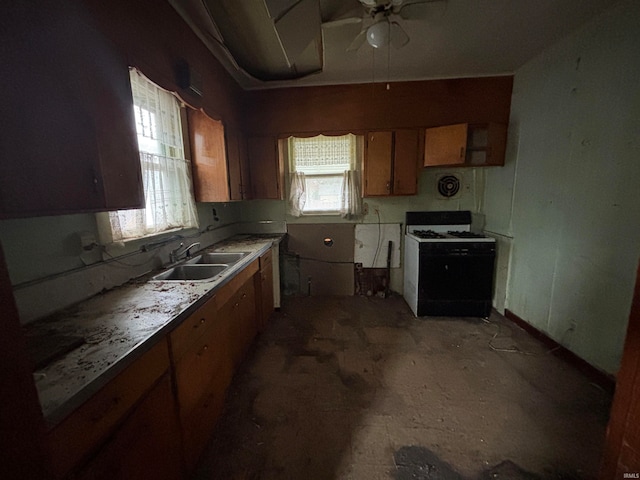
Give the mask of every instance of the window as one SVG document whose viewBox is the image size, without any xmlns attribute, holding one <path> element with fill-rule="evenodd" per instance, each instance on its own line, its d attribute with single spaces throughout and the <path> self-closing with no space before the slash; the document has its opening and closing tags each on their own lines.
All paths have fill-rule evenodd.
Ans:
<svg viewBox="0 0 640 480">
<path fill-rule="evenodd" d="M 290 197 L 290 213 L 295 216 L 306 214 L 340 214 L 346 216 L 359 214 L 359 184 L 357 172 L 357 136 L 349 135 L 329 137 L 321 135 L 310 138 L 302 138 L 290 137 L 288 146 L 291 182 Z"/>
<path fill-rule="evenodd" d="M 182 228 L 198 228 L 198 223 L 190 176 L 190 162 L 185 159 L 181 121 L 181 108 L 177 99 L 170 93 L 157 86 L 133 68 L 130 73 L 134 105 L 134 111 L 144 188 L 145 208 L 141 209 L 109 212 L 109 224 L 112 241 L 128 240 Z"/>
</svg>

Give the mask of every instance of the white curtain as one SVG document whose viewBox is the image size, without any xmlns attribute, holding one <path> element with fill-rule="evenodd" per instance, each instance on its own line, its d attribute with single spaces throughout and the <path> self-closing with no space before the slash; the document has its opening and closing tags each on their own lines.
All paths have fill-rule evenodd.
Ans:
<svg viewBox="0 0 640 480">
<path fill-rule="evenodd" d="M 113 242 L 120 241 L 149 235 L 180 228 L 198 228 L 198 222 L 190 175 L 191 169 L 190 162 L 185 159 L 180 118 L 180 105 L 174 96 L 156 85 L 134 69 L 130 74 L 134 104 L 134 110 L 144 189 L 145 201 L 145 209 L 110 212 L 109 217 Z"/>
<path fill-rule="evenodd" d="M 299 217 L 302 215 L 304 206 L 306 202 L 306 197 L 305 178 L 304 173 L 298 172 L 291 172 L 291 181 L 289 199 L 289 212 L 292 216 Z"/>
<path fill-rule="evenodd" d="M 362 214 L 362 206 L 360 192 L 359 172 L 355 170 L 344 171 L 341 195 L 340 210 L 340 215 L 346 219 L 351 219 Z"/>
<path fill-rule="evenodd" d="M 168 230 L 198 226 L 196 208 L 192 198 L 190 180 L 190 163 L 184 159 L 176 159 L 140 152 L 146 206 L 142 209 L 110 212 L 109 218 L 114 242 L 163 232 Z"/>
</svg>

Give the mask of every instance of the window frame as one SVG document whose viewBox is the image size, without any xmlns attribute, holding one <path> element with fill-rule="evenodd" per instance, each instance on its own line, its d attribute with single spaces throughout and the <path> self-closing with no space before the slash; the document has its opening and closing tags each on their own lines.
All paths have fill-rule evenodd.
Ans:
<svg viewBox="0 0 640 480">
<path fill-rule="evenodd" d="M 338 135 L 319 133 L 315 135 L 307 136 L 298 136 L 292 135 L 285 140 L 287 158 L 287 197 L 289 197 L 291 188 L 291 176 L 296 170 L 294 155 L 292 153 L 293 142 L 299 139 L 302 140 L 311 138 L 324 137 L 328 139 L 339 137 L 347 137 L 352 136 L 352 146 L 353 156 L 350 160 L 350 168 L 342 170 L 338 173 L 304 173 L 305 177 L 305 182 L 308 178 L 331 177 L 336 177 L 342 183 L 344 176 L 344 171 L 349 170 L 354 170 L 360 172 L 361 168 L 363 151 L 364 137 L 354 133 L 348 132 Z M 301 216 L 309 217 L 310 216 L 327 216 L 338 217 L 342 216 L 340 210 L 339 204 L 336 209 L 328 210 L 310 210 L 302 209 Z"/>
<path fill-rule="evenodd" d="M 169 155 L 167 151 L 172 148 L 180 149 L 178 146 L 163 142 L 153 137 L 148 137 L 159 142 L 161 153 L 153 153 L 142 150 L 138 141 L 138 150 L 141 173 L 144 178 L 145 173 L 141 153 L 157 156 L 161 156 L 186 162 L 186 179 L 189 185 L 190 200 L 193 204 L 195 225 L 183 225 L 134 237 L 129 237 L 121 239 L 114 239 L 110 216 L 113 211 L 100 212 L 96 214 L 96 221 L 98 229 L 98 236 L 100 240 L 109 250 L 114 248 L 119 249 L 128 245 L 143 242 L 150 239 L 173 236 L 180 232 L 192 230 L 199 231 L 199 220 L 198 209 L 195 197 L 188 131 L 187 108 L 184 103 L 176 94 L 163 88 L 134 67 L 130 67 L 130 71 L 140 75 L 153 84 L 157 88 L 171 95 L 177 103 L 176 113 L 179 124 L 179 134 L 182 141 L 182 157 Z M 135 103 L 132 85 L 132 103 L 131 114 L 134 118 L 134 124 L 136 128 L 136 138 L 138 138 L 138 125 L 135 109 L 144 110 L 152 114 L 154 113 Z M 163 174 L 162 168 L 158 165 L 154 168 L 147 168 L 147 171 Z M 147 197 L 145 193 L 145 207 L 138 209 L 129 209 L 125 211 L 146 209 Z M 158 124 L 158 118 L 154 122 Z M 184 181 L 184 178 L 177 181 Z"/>
</svg>

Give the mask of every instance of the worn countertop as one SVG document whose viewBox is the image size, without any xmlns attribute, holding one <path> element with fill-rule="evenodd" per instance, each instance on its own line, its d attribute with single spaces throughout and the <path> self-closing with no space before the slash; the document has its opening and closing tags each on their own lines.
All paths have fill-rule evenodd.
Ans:
<svg viewBox="0 0 640 480">
<path fill-rule="evenodd" d="M 282 238 L 281 234 L 268 235 L 239 235 L 202 250 L 221 252 L 248 252 L 247 256 L 228 270 L 222 278 L 205 281 L 179 282 L 149 282 L 150 277 L 158 272 L 151 273 L 93 297 L 44 319 L 28 325 L 26 329 L 28 337 L 46 336 L 55 337 L 81 337 L 85 343 L 33 373 L 44 416 L 50 426 L 55 425 L 160 340 L 186 318 L 235 275 Z"/>
</svg>

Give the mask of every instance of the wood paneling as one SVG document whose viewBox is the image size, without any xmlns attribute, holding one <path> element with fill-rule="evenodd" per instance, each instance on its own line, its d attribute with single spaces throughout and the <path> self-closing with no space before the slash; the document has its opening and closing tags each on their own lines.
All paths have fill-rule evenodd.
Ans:
<svg viewBox="0 0 640 480">
<path fill-rule="evenodd" d="M 312 132 L 363 132 L 373 130 L 428 127 L 458 123 L 508 123 L 509 118 L 513 76 L 475 78 L 391 83 L 388 91 L 385 84 L 361 84 L 290 88 L 246 92 L 244 99 L 244 111 L 247 118 L 246 133 L 253 135 L 271 135 Z"/>
</svg>

